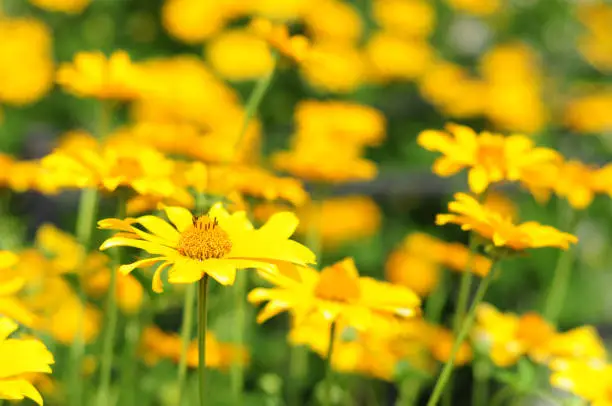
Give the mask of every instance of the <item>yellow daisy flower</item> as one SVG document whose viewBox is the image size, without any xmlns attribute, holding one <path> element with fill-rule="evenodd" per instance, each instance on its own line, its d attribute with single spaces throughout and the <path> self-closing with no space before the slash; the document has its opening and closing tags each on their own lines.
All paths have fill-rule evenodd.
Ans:
<svg viewBox="0 0 612 406">
<path fill-rule="evenodd" d="M 292 310 L 298 324 L 312 314 L 321 314 L 328 322 L 341 319 L 349 325 L 359 329 L 365 329 L 375 321 L 395 316 L 410 317 L 420 314 L 421 300 L 414 292 L 407 288 L 383 282 L 367 277 L 360 277 L 352 258 L 347 258 L 320 271 L 305 267 L 298 267 L 292 276 L 289 272 L 261 275 L 277 287 L 273 288 L 256 288 L 249 293 L 248 300 L 252 303 L 268 302 L 256 319 L 260 324 L 283 311 Z"/>
<path fill-rule="evenodd" d="M 447 124 L 448 132 L 428 130 L 421 132 L 418 137 L 417 141 L 425 150 L 441 152 L 443 156 L 434 161 L 433 172 L 442 177 L 452 176 L 465 168 L 469 168 L 468 179 L 469 186 L 471 191 L 478 194 L 484 192 L 491 183 L 503 181 L 516 181 L 520 179 L 524 171 L 556 160 L 560 157 L 557 152 L 551 149 L 539 147 L 535 147 L 533 141 L 524 135 L 513 135 L 506 137 L 502 135 L 485 132 L 477 134 L 469 127 L 452 124 Z"/>
<path fill-rule="evenodd" d="M 118 246 L 128 246 L 141 249 L 154 256 L 130 264 L 122 265 L 118 270 L 125 275 L 135 269 L 161 263 L 155 272 L 153 280 L 153 290 L 158 293 L 162 291 L 161 273 L 169 268 L 169 282 L 183 284 L 198 281 L 205 273 L 224 285 L 234 284 L 236 269 L 254 268 L 271 273 L 277 273 L 276 263 L 288 262 L 302 265 L 315 263 L 315 255 L 306 247 L 290 239 L 298 224 L 298 219 L 294 214 L 287 212 L 275 214 L 260 229 L 255 229 L 243 211 L 230 214 L 217 202 L 206 215 L 194 217 L 187 209 L 179 207 L 165 207 L 164 210 L 174 227 L 158 217 L 149 215 L 136 218 L 118 219 L 105 219 L 98 222 L 99 228 L 120 231 L 116 235 L 106 240 L 99 249 L 103 250 Z M 134 226 L 143 226 L 147 232 Z"/>
<path fill-rule="evenodd" d="M 262 18 L 256 18 L 251 21 L 250 27 L 256 34 L 267 42 L 270 46 L 278 51 L 284 56 L 296 62 L 301 62 L 309 56 L 310 52 L 310 43 L 308 39 L 301 35 L 290 36 L 287 26 L 280 24 L 274 24 L 269 20 Z"/>
<path fill-rule="evenodd" d="M 18 329 L 18 324 L 5 317 L 0 317 L 0 399 L 19 400 L 30 398 L 39 405 L 43 404 L 42 396 L 34 386 L 27 380 L 23 378 L 24 374 L 36 372 L 41 373 L 52 373 L 50 365 L 54 363 L 54 358 L 42 342 L 36 339 L 27 339 L 7 338 Z"/>
<path fill-rule="evenodd" d="M 562 232 L 551 226 L 545 226 L 533 221 L 523 223 L 516 225 L 508 218 L 504 217 L 498 213 L 487 208 L 478 202 L 475 198 L 463 193 L 454 194 L 455 201 L 449 202 L 448 209 L 455 214 L 438 214 L 436 218 L 436 225 L 443 225 L 451 223 L 460 225 L 463 230 L 471 230 L 493 243 L 495 247 L 506 247 L 519 251 L 529 248 L 552 247 L 557 247 L 565 250 L 569 248 L 570 243 L 578 243 L 578 238 L 571 234 Z"/>
</svg>

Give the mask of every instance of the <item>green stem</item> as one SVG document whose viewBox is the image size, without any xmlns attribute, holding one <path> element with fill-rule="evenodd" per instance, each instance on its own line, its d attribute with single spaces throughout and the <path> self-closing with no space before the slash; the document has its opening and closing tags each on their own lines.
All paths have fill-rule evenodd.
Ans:
<svg viewBox="0 0 612 406">
<path fill-rule="evenodd" d="M 447 298 L 448 292 L 446 285 L 446 272 L 444 272 L 434 291 L 432 293 L 427 299 L 425 306 L 425 319 L 432 323 L 436 324 L 440 322 L 445 303 Z"/>
<path fill-rule="evenodd" d="M 196 295 L 195 296 L 196 288 L 194 284 L 189 284 L 186 288 L 185 292 L 181 330 L 181 350 L 178 368 L 178 388 L 179 390 L 177 404 L 178 406 L 182 406 L 182 397 L 185 387 L 185 381 L 187 369 L 187 352 L 191 339 L 193 327 L 193 312 Z"/>
<path fill-rule="evenodd" d="M 488 360 L 484 359 L 478 356 L 473 365 L 473 378 L 474 382 L 473 385 L 472 406 L 486 406 L 489 396 L 489 382 L 488 382 L 490 373 Z"/>
<path fill-rule="evenodd" d="M 122 363 L 122 383 L 121 393 L 125 398 L 122 404 L 131 405 L 135 405 L 139 403 L 137 400 L 139 396 L 138 390 L 139 386 L 138 373 L 138 346 L 140 337 L 141 323 L 140 314 L 133 314 L 128 318 L 125 330 L 125 340 Z"/>
<path fill-rule="evenodd" d="M 326 364 L 326 370 L 324 386 L 325 391 L 323 404 L 326 406 L 331 406 L 333 403 L 333 369 L 332 358 L 334 347 L 335 338 L 337 327 L 335 320 L 331 325 L 330 329 L 329 338 L 329 342 L 327 351 Z"/>
<path fill-rule="evenodd" d="M 276 57 L 274 57 L 272 66 L 269 73 L 259 79 L 255 87 L 250 95 L 245 107 L 245 115 L 240 132 L 235 144 L 236 148 L 239 146 L 247 131 L 249 123 L 255 114 L 269 87 L 273 78 L 276 66 Z"/>
<path fill-rule="evenodd" d="M 198 366 L 199 384 L 199 392 L 200 406 L 206 406 L 206 341 L 207 319 L 207 310 L 208 282 L 209 278 L 207 273 L 203 275 L 199 282 L 198 307 L 198 358 L 199 362 Z"/>
<path fill-rule="evenodd" d="M 81 405 L 83 401 L 82 396 L 82 382 L 81 375 L 83 359 L 85 352 L 85 344 L 83 335 L 84 315 L 86 300 L 81 284 L 77 281 L 76 288 L 76 292 L 82 305 L 77 316 L 77 324 L 74 338 L 69 352 L 70 365 L 69 386 L 71 389 L 69 393 L 69 404 L 77 406 Z M 76 228 L 75 232 L 77 240 L 86 252 L 90 249 L 92 232 L 97 213 L 98 203 L 98 194 L 97 189 L 89 188 L 81 191 L 78 209 Z"/>
<path fill-rule="evenodd" d="M 481 282 L 476 293 L 473 301 L 462 323 L 459 333 L 455 338 L 449 360 L 445 364 L 440 375 L 437 380 L 427 406 L 436 406 L 452 374 L 453 369 L 456 356 L 463 342 L 466 338 L 472 326 L 477 308 L 484 298 L 486 292 L 491 281 L 495 273 L 496 262 L 492 267 L 490 271 Z"/>
<path fill-rule="evenodd" d="M 236 282 L 233 289 L 235 312 L 234 342 L 239 346 L 244 346 L 246 325 L 246 305 L 245 301 L 248 278 L 247 272 L 238 272 L 236 276 Z M 244 381 L 244 371 L 243 364 L 239 358 L 236 356 L 231 365 L 231 386 L 234 404 L 242 404 Z"/>
<path fill-rule="evenodd" d="M 568 250 L 562 251 L 559 255 L 556 266 L 554 271 L 550 289 L 547 295 L 546 301 L 543 313 L 544 317 L 552 323 L 556 323 L 562 310 L 567 294 L 571 278 L 572 266 L 575 260 L 576 250 L 574 247 L 570 247 Z M 569 225 L 568 230 L 573 230 L 577 222 L 577 217 L 572 209 L 566 219 L 565 223 Z"/>
<path fill-rule="evenodd" d="M 117 279 L 118 268 L 121 263 L 121 248 L 117 247 L 114 251 L 113 265 L 113 269 L 111 269 L 109 287 L 107 295 L 106 314 L 107 320 L 102 339 L 102 351 L 100 371 L 100 385 L 98 397 L 99 406 L 108 406 L 108 397 L 110 388 L 112 368 L 114 352 L 114 342 L 117 323 L 118 313 L 116 297 Z M 117 218 L 121 219 L 125 218 L 126 200 L 124 194 L 120 192 L 118 201 L 117 214 Z"/>
</svg>

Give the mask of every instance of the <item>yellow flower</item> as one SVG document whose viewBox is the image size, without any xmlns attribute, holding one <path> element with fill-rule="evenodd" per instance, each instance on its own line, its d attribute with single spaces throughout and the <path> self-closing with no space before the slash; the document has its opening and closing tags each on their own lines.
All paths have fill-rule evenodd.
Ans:
<svg viewBox="0 0 612 406">
<path fill-rule="evenodd" d="M 14 267 L 19 261 L 19 256 L 9 251 L 4 251 L 0 250 L 0 314 L 7 316 L 29 327 L 33 326 L 37 320 L 37 316 L 21 298 L 26 287 L 26 280 Z"/>
<path fill-rule="evenodd" d="M 178 39 L 188 43 L 199 43 L 211 37 L 223 28 L 228 21 L 234 14 L 234 10 L 229 1 L 216 0 L 204 2 L 197 0 L 165 0 L 162 9 L 162 22 L 164 27 L 169 34 Z"/>
<path fill-rule="evenodd" d="M 582 326 L 565 332 L 555 334 L 547 343 L 546 347 L 540 356 L 540 361 L 544 362 L 548 360 L 581 360 L 591 362 L 604 362 L 607 357 L 606 349 L 603 342 L 596 329 L 592 326 Z"/>
<path fill-rule="evenodd" d="M 513 135 L 506 137 L 501 135 L 484 132 L 477 134 L 468 127 L 451 124 L 447 125 L 448 133 L 442 131 L 428 130 L 421 132 L 418 137 L 418 143 L 427 150 L 440 152 L 444 155 L 435 161 L 433 168 L 434 173 L 444 177 L 453 175 L 465 168 L 469 168 L 468 181 L 471 191 L 478 194 L 484 192 L 491 183 L 500 182 L 504 180 L 513 181 L 519 180 L 524 172 L 557 159 L 559 154 L 549 148 L 535 147 L 533 141 L 523 135 Z"/>
<path fill-rule="evenodd" d="M 305 267 L 296 267 L 292 276 L 289 272 L 261 275 L 276 287 L 272 288 L 256 288 L 249 293 L 248 300 L 252 303 L 269 302 L 258 315 L 257 322 L 262 323 L 281 312 L 291 310 L 296 318 L 298 323 L 312 315 L 320 314 L 328 321 L 340 320 L 359 329 L 366 329 L 377 320 L 395 317 L 411 317 L 419 314 L 421 301 L 417 295 L 409 289 L 383 282 L 367 277 L 360 277 L 352 259 L 347 258 L 331 266 L 324 268 L 321 272 Z"/>
<path fill-rule="evenodd" d="M 578 4 L 577 16 L 586 29 L 581 31 L 582 35 L 578 38 L 578 48 L 584 59 L 594 67 L 603 72 L 612 72 L 612 34 L 609 29 L 610 23 L 612 20 L 612 7 L 604 1 L 591 3 Z"/>
<path fill-rule="evenodd" d="M 385 267 L 385 274 L 387 279 L 391 282 L 398 285 L 404 286 L 416 292 L 419 296 L 424 297 L 431 293 L 435 289 L 439 282 L 440 278 L 440 270 L 438 266 L 426 258 L 411 254 L 403 250 L 396 250 L 389 255 Z"/>
<path fill-rule="evenodd" d="M 596 362 L 581 360 L 560 360 L 554 362 L 550 365 L 552 372 L 550 376 L 550 381 L 552 386 L 572 393 L 589 401 L 594 406 L 608 406 L 612 404 L 612 365 L 602 362 Z"/>
<path fill-rule="evenodd" d="M 449 5 L 453 8 L 459 11 L 467 12 L 467 13 L 481 16 L 485 16 L 493 14 L 501 8 L 502 4 L 499 0 L 446 0 Z"/>
<path fill-rule="evenodd" d="M 331 248 L 337 247 L 348 241 L 355 241 L 373 236 L 379 230 L 382 219 L 380 209 L 371 198 L 364 196 L 346 196 L 326 199 L 321 202 L 312 202 L 299 208 L 297 212 L 298 216 L 301 220 L 298 232 L 305 236 L 313 226 L 318 230 L 323 246 Z"/>
<path fill-rule="evenodd" d="M 449 203 L 448 208 L 453 214 L 438 214 L 436 218 L 436 225 L 443 225 L 451 223 L 461 225 L 462 230 L 471 230 L 493 243 L 494 247 L 507 247 L 519 251 L 530 248 L 555 247 L 567 250 L 571 243 L 575 244 L 579 241 L 574 235 L 560 231 L 550 226 L 545 226 L 533 221 L 523 223 L 516 225 L 510 219 L 502 217 L 499 213 L 489 210 L 472 197 L 463 193 L 455 193 L 455 201 Z"/>
<path fill-rule="evenodd" d="M 354 91 L 366 81 L 367 68 L 366 59 L 363 53 L 355 47 L 327 41 L 328 42 L 314 43 L 309 52 L 313 57 L 305 58 L 301 64 L 301 74 L 311 87 L 317 90 L 335 93 L 350 93 Z"/>
<path fill-rule="evenodd" d="M 164 332 L 158 326 L 150 326 L 144 329 L 141 339 L 141 352 L 144 359 L 148 364 L 155 364 L 161 359 L 168 359 L 176 363 L 178 363 L 181 356 L 182 346 L 181 338 L 177 334 Z M 207 331 L 206 336 L 207 343 L 206 348 L 206 366 L 209 368 L 222 369 L 226 369 L 232 365 L 237 361 L 243 364 L 247 364 L 249 360 L 249 355 L 247 349 L 243 346 L 239 346 L 232 344 L 219 342 L 214 333 Z M 193 368 L 198 368 L 198 342 L 194 340 L 189 344 L 187 352 L 187 365 Z"/>
<path fill-rule="evenodd" d="M 50 315 L 37 326 L 40 330 L 47 331 L 57 341 L 65 345 L 71 345 L 77 336 L 77 333 L 80 333 L 85 343 L 91 343 L 99 335 L 102 319 L 102 314 L 98 309 L 89 304 L 84 305 L 75 294 L 71 291 L 71 298 L 62 298 L 60 306 L 55 308 Z M 49 292 L 53 294 L 59 294 L 56 292 Z"/>
<path fill-rule="evenodd" d="M 357 45 L 363 33 L 363 23 L 360 15 L 353 5 L 347 2 L 335 0 L 318 0 L 314 6 L 304 15 L 304 23 L 308 32 L 310 32 L 315 42 L 331 42 L 336 44 L 351 45 Z"/>
<path fill-rule="evenodd" d="M 52 36 L 49 28 L 42 22 L 33 18 L 8 18 L 0 16 L 0 64 L 0 102 L 18 105 L 28 104 L 38 100 L 48 93 L 53 84 L 53 59 L 51 43 Z"/>
<path fill-rule="evenodd" d="M 492 361 L 500 367 L 507 367 L 516 363 L 521 356 L 528 354 L 537 361 L 541 360 L 543 350 L 548 352 L 548 346 L 555 333 L 552 326 L 536 313 L 527 313 L 521 316 L 510 313 L 502 313 L 490 305 L 485 303 L 478 307 L 476 315 L 476 323 L 472 333 L 475 341 L 486 348 Z"/>
<path fill-rule="evenodd" d="M 169 267 L 169 283 L 191 283 L 200 279 L 206 273 L 223 285 L 230 285 L 234 283 L 237 269 L 254 268 L 273 273 L 277 271 L 275 264 L 279 262 L 289 262 L 299 264 L 315 263 L 315 256 L 309 249 L 289 238 L 297 226 L 298 221 L 296 216 L 289 212 L 276 214 L 261 229 L 254 229 L 243 211 L 231 215 L 217 202 L 206 215 L 195 217 L 186 209 L 179 207 L 165 207 L 165 211 L 174 227 L 156 216 L 144 216 L 136 218 L 102 220 L 98 223 L 100 228 L 120 231 L 119 233 L 105 241 L 99 249 L 103 250 L 118 246 L 129 246 L 141 249 L 155 256 L 120 266 L 119 271 L 123 274 L 128 274 L 135 269 L 161 263 L 156 270 L 153 279 L 153 290 L 160 293 L 163 289 L 161 272 Z M 143 231 L 134 225 L 140 225 L 149 231 Z"/>
<path fill-rule="evenodd" d="M 612 131 L 612 116 L 608 114 L 612 107 L 612 88 L 607 88 L 602 90 L 593 90 L 571 98 L 566 104 L 563 115 L 563 120 L 567 126 L 576 131 L 595 134 L 608 132 Z"/>
<path fill-rule="evenodd" d="M 54 272 L 58 274 L 62 273 L 75 272 L 85 259 L 85 250 L 76 240 L 73 236 L 62 231 L 50 224 L 44 224 L 37 230 L 36 237 L 36 243 L 39 249 L 47 255 L 51 263 Z"/>
<path fill-rule="evenodd" d="M 273 66 L 273 58 L 265 41 L 258 37 L 248 30 L 240 29 L 242 30 L 231 30 L 225 31 L 215 36 L 206 46 L 206 58 L 213 69 L 226 79 L 235 81 L 256 79 L 269 73 Z"/>
<path fill-rule="evenodd" d="M 17 400 L 28 398 L 42 406 L 44 400 L 38 391 L 28 380 L 23 378 L 23 374 L 34 373 L 52 373 L 50 365 L 55 363 L 53 356 L 40 340 L 28 338 L 7 338 L 18 329 L 18 324 L 5 317 L 0 317 L 0 399 Z"/>
<path fill-rule="evenodd" d="M 91 0 L 28 0 L 33 4 L 43 9 L 50 11 L 65 12 L 65 13 L 76 14 L 80 13 L 90 4 Z"/>
<path fill-rule="evenodd" d="M 306 0 L 260 0 L 256 2 L 238 0 L 238 3 L 242 3 L 245 4 L 247 9 L 255 15 L 260 16 L 274 20 L 293 20 L 304 16 L 305 13 L 317 5 L 318 1 Z"/>
<path fill-rule="evenodd" d="M 124 51 L 116 51 L 108 59 L 102 52 L 81 52 L 76 54 L 73 63 L 65 63 L 60 66 L 57 73 L 57 82 L 68 92 L 80 97 L 91 97 L 99 99 L 128 100 L 136 98 L 138 94 L 138 84 L 142 78 L 142 74 L 135 65 L 133 65 L 128 54 Z"/>
<path fill-rule="evenodd" d="M 512 221 L 518 217 L 518 208 L 516 204 L 505 195 L 500 192 L 494 191 L 489 191 L 484 200 L 483 205 L 487 208 L 492 211 L 498 212 L 502 217 L 511 219 Z"/>
<path fill-rule="evenodd" d="M 425 344 L 429 349 L 434 359 L 442 363 L 446 363 L 450 358 L 455 339 L 451 331 L 443 327 L 432 325 L 425 325 L 424 330 L 424 338 Z M 472 350 L 467 342 L 463 342 L 460 347 L 455 359 L 455 365 L 461 366 L 469 363 L 472 359 Z"/>
<path fill-rule="evenodd" d="M 270 46 L 276 50 L 282 55 L 296 62 L 303 62 L 309 57 L 311 52 L 310 47 L 310 43 L 307 38 L 301 35 L 290 36 L 287 26 L 280 24 L 276 24 L 263 18 L 254 18 L 250 24 L 250 29 L 258 36 L 267 42 Z"/>
<path fill-rule="evenodd" d="M 383 31 L 374 34 L 370 37 L 365 50 L 371 69 L 370 75 L 374 81 L 405 80 L 413 80 L 424 74 L 432 63 L 434 55 L 433 50 L 429 44 L 425 41 L 420 39 L 405 39 Z"/>
<path fill-rule="evenodd" d="M 436 17 L 434 9 L 431 4 L 426 1 L 420 0 L 375 0 L 373 3 L 373 13 L 375 21 L 388 32 L 406 38 L 423 39 L 430 35 L 434 30 Z"/>
</svg>

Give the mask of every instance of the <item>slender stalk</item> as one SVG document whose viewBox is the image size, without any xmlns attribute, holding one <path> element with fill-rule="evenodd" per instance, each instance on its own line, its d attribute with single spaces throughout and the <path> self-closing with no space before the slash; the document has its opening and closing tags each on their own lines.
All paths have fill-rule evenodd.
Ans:
<svg viewBox="0 0 612 406">
<path fill-rule="evenodd" d="M 490 406 L 499 406 L 503 405 L 504 401 L 505 401 L 513 395 L 513 388 L 510 386 L 505 386 L 497 392 L 495 394 L 492 398 L 490 402 Z"/>
<path fill-rule="evenodd" d="M 85 344 L 83 335 L 84 313 L 86 299 L 80 283 L 76 284 L 76 292 L 82 305 L 79 309 L 77 317 L 77 324 L 74 338 L 69 351 L 69 356 L 71 368 L 69 374 L 69 386 L 71 389 L 69 395 L 69 404 L 79 406 L 82 404 L 82 383 L 81 374 L 83 358 L 85 354 Z M 97 189 L 91 188 L 82 190 L 79 202 L 75 234 L 77 239 L 84 249 L 86 253 L 90 248 L 92 231 L 97 214 L 98 200 L 98 194 Z"/>
<path fill-rule="evenodd" d="M 273 58 L 273 64 L 269 73 L 262 77 L 257 83 L 250 95 L 246 104 L 244 119 L 235 146 L 237 149 L 244 138 L 250 122 L 257 111 L 271 83 L 274 73 L 276 65 L 276 58 Z M 246 325 L 246 305 L 245 301 L 247 285 L 247 275 L 241 272 L 237 274 L 237 279 L 233 289 L 234 297 L 234 304 L 236 311 L 236 320 L 234 332 L 235 333 L 234 340 L 237 346 L 243 345 L 244 341 Z M 233 399 L 236 404 L 241 404 L 244 386 L 244 370 L 243 363 L 238 359 L 232 361 L 230 379 Z"/>
<path fill-rule="evenodd" d="M 334 347 L 335 338 L 337 327 L 335 320 L 331 325 L 330 329 L 328 349 L 327 350 L 326 364 L 325 387 L 325 392 L 323 404 L 326 406 L 331 406 L 333 403 L 333 371 L 332 358 Z"/>
<path fill-rule="evenodd" d="M 446 284 L 446 272 L 442 273 L 442 274 L 437 286 L 432 293 L 427 299 L 425 306 L 425 317 L 429 322 L 434 323 L 439 323 L 441 318 L 444 306 L 447 298 L 448 292 Z"/>
<path fill-rule="evenodd" d="M 206 341 L 207 319 L 207 312 L 208 282 L 209 278 L 207 273 L 203 275 L 199 282 L 198 305 L 198 358 L 199 362 L 198 366 L 199 384 L 199 392 L 200 406 L 206 406 Z"/>
<path fill-rule="evenodd" d="M 476 293 L 473 301 L 460 328 L 459 333 L 455 338 L 450 357 L 444 366 L 440 375 L 437 380 L 427 406 L 436 406 L 452 374 L 454 366 L 455 359 L 461 345 L 467 336 L 472 326 L 474 320 L 477 307 L 482 301 L 485 295 L 491 281 L 494 276 L 497 263 L 494 263 L 490 271 L 481 282 Z"/>
<path fill-rule="evenodd" d="M 187 369 L 187 352 L 191 338 L 193 327 L 193 312 L 196 295 L 196 286 L 193 284 L 189 284 L 186 288 L 184 300 L 182 324 L 181 327 L 181 350 L 178 368 L 178 388 L 179 390 L 177 402 L 178 406 L 182 405 L 183 394 L 185 387 L 185 381 Z"/>
<path fill-rule="evenodd" d="M 269 73 L 259 79 L 255 87 L 250 95 L 245 107 L 245 115 L 240 132 L 235 145 L 237 147 L 239 146 L 246 133 L 249 124 L 256 112 L 260 104 L 270 85 L 275 72 L 276 64 L 276 57 L 273 57 L 273 64 Z"/>
<path fill-rule="evenodd" d="M 108 406 L 108 395 L 110 388 L 114 349 L 114 343 L 118 314 L 116 297 L 117 279 L 117 268 L 121 263 L 121 247 L 114 248 L 113 269 L 111 269 L 109 287 L 107 295 L 106 314 L 107 319 L 102 339 L 102 351 L 100 371 L 100 385 L 98 397 L 98 405 L 103 406 Z M 125 218 L 126 202 L 124 194 L 120 192 L 119 197 L 117 211 L 117 218 L 121 219 Z"/>
<path fill-rule="evenodd" d="M 137 378 L 138 374 L 138 368 L 137 355 L 141 326 L 141 317 L 138 313 L 129 316 L 125 330 L 125 342 L 123 352 L 121 373 L 122 371 L 122 383 L 121 393 L 124 397 L 124 403 L 120 404 L 133 405 L 137 404 L 139 383 Z"/>
<path fill-rule="evenodd" d="M 479 356 L 473 364 L 473 379 L 472 406 L 486 406 L 489 398 L 489 382 L 488 382 L 490 373 L 488 361 Z"/>
</svg>

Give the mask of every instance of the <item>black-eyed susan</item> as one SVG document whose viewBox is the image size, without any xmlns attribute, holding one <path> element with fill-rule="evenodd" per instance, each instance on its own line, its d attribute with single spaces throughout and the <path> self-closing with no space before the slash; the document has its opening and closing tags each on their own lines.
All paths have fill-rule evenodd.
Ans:
<svg viewBox="0 0 612 406">
<path fill-rule="evenodd" d="M 291 310 L 299 324 L 313 314 L 320 314 L 328 321 L 342 320 L 347 324 L 359 329 L 366 329 L 374 322 L 382 318 L 401 317 L 412 317 L 420 313 L 421 300 L 414 292 L 407 288 L 380 281 L 367 277 L 360 277 L 352 258 L 347 258 L 320 271 L 305 267 L 296 267 L 293 276 L 288 272 L 261 275 L 274 285 L 274 288 L 256 288 L 249 293 L 248 300 L 253 303 L 268 302 L 256 319 L 260 324 L 281 312 Z"/>
<path fill-rule="evenodd" d="M 157 293 L 162 291 L 161 273 L 169 268 L 169 282 L 183 284 L 198 281 L 206 273 L 223 285 L 230 285 L 234 283 L 237 269 L 254 268 L 271 273 L 277 272 L 276 263 L 288 262 L 302 265 L 315 263 L 315 255 L 306 247 L 290 239 L 298 224 L 298 218 L 290 212 L 279 213 L 271 217 L 268 222 L 258 229 L 254 228 L 247 218 L 245 212 L 228 213 L 221 204 L 217 202 L 205 216 L 193 216 L 187 209 L 179 207 L 165 207 L 164 209 L 173 226 L 158 217 L 148 215 L 136 218 L 101 220 L 98 224 L 100 228 L 120 231 L 119 233 L 105 241 L 99 249 L 103 250 L 119 246 L 128 246 L 141 249 L 154 256 L 119 267 L 119 271 L 126 275 L 135 269 L 160 263 L 153 277 L 153 288 Z M 143 226 L 147 232 L 134 226 Z"/>
<path fill-rule="evenodd" d="M 31 338 L 9 338 L 18 328 L 18 324 L 5 317 L 0 317 L 0 399 L 17 400 L 28 398 L 40 405 L 44 403 L 41 395 L 31 382 L 24 378 L 24 374 L 35 373 L 52 373 L 50 365 L 54 363 L 53 356 L 41 341 Z"/>
<path fill-rule="evenodd" d="M 559 154 L 551 149 L 535 146 L 533 141 L 526 136 L 515 134 L 506 137 L 500 134 L 485 132 L 478 134 L 469 127 L 453 124 L 447 124 L 448 133 L 443 131 L 426 130 L 419 134 L 417 142 L 426 150 L 440 152 L 443 156 L 434 161 L 433 170 L 437 175 L 445 177 L 452 176 L 465 168 L 469 168 L 468 179 L 469 186 L 471 191 L 478 194 L 484 192 L 490 184 L 502 181 L 518 181 L 526 170 L 560 159 Z"/>
<path fill-rule="evenodd" d="M 567 250 L 570 245 L 578 242 L 578 238 L 571 234 L 562 232 L 551 226 L 546 226 L 534 221 L 518 224 L 514 224 L 509 218 L 505 218 L 497 212 L 489 209 L 478 202 L 475 198 L 463 193 L 458 193 L 454 195 L 455 200 L 449 203 L 448 208 L 454 214 L 439 214 L 436 218 L 436 224 L 441 225 L 452 223 L 460 225 L 463 230 L 471 230 L 493 243 L 495 247 L 505 247 L 518 251 L 530 248 L 555 247 Z"/>
</svg>

